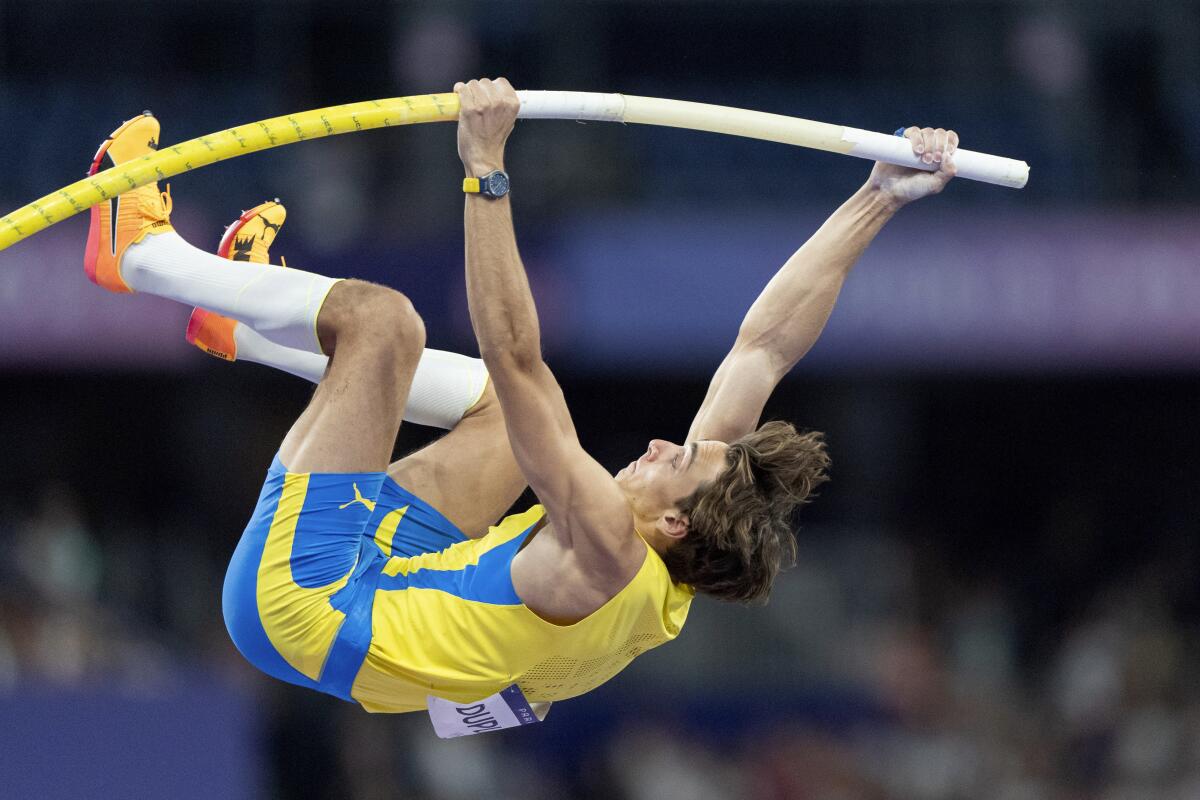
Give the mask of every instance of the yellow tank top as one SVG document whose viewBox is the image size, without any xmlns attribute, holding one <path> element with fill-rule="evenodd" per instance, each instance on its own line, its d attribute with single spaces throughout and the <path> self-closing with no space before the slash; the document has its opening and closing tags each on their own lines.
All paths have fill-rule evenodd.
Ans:
<svg viewBox="0 0 1200 800">
<path fill-rule="evenodd" d="M 512 587 L 510 564 L 526 537 L 544 518 L 544 508 L 538 504 L 524 513 L 508 517 L 479 539 L 459 543 L 441 552 L 389 559 L 374 598 L 371 645 L 350 695 L 370 712 L 401 712 L 425 709 L 427 694 L 462 703 L 475 702 L 516 683 L 531 702 L 557 701 L 580 695 L 611 679 L 638 655 L 676 637 L 685 622 L 693 595 L 691 588 L 672 581 L 660 557 L 648 545 L 642 566 L 629 584 L 597 611 L 573 625 L 559 626 L 543 620 L 522 603 Z"/>
</svg>

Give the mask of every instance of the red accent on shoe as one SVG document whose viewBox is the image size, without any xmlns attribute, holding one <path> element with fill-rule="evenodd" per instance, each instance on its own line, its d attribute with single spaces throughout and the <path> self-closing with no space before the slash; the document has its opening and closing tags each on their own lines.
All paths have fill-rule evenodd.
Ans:
<svg viewBox="0 0 1200 800">
<path fill-rule="evenodd" d="M 93 283 L 98 283 L 96 272 L 97 260 L 100 244 L 100 235 L 101 223 L 99 206 L 91 206 L 90 213 L 90 222 L 88 236 L 85 248 L 84 268 L 86 277 Z M 102 201 L 107 203 L 110 201 Z"/>
<path fill-rule="evenodd" d="M 203 325 L 205 319 L 210 312 L 204 309 L 198 307 L 193 309 L 188 322 L 185 337 L 187 342 L 196 345 L 196 337 Z"/>
</svg>

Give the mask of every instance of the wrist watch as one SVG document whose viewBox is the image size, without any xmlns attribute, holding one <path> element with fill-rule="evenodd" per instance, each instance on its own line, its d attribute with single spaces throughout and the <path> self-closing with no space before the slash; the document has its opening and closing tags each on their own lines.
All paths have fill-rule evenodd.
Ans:
<svg viewBox="0 0 1200 800">
<path fill-rule="evenodd" d="M 475 178 L 465 178 L 463 182 L 463 191 L 467 193 L 477 193 L 491 199 L 496 199 L 508 195 L 510 188 L 509 176 L 502 170 L 494 170 L 483 176 Z"/>
</svg>

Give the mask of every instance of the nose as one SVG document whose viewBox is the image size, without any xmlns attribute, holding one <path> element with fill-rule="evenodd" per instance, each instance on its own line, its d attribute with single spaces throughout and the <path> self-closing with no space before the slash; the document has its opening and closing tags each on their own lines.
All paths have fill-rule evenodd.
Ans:
<svg viewBox="0 0 1200 800">
<path fill-rule="evenodd" d="M 666 451 L 671 445 L 664 440 L 654 439 L 649 442 L 647 453 L 647 460 L 653 461 L 662 453 Z"/>
</svg>

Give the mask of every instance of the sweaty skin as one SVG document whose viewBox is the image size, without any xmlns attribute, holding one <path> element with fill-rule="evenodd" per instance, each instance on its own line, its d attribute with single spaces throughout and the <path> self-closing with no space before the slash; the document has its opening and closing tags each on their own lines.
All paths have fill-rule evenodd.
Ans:
<svg viewBox="0 0 1200 800">
<path fill-rule="evenodd" d="M 959 142 L 954 131 L 912 127 L 905 132 L 918 156 L 941 167 L 932 173 L 876 163 L 868 181 L 778 271 L 749 310 L 731 350 L 718 369 L 683 445 L 654 439 L 642 455 L 612 476 L 582 449 L 558 383 L 542 358 L 537 313 L 516 243 L 509 195 L 497 200 L 467 193 L 465 203 L 466 270 L 468 301 L 473 328 L 503 411 L 511 446 L 519 468 L 547 510 L 548 523 L 512 561 L 512 579 L 518 595 L 531 610 L 554 623 L 567 624 L 583 619 L 609 601 L 634 577 L 646 557 L 645 542 L 661 554 L 688 533 L 688 521 L 676 503 L 724 471 L 727 443 L 754 430 L 771 391 L 820 336 L 849 270 L 885 223 L 906 203 L 939 192 L 954 175 L 952 155 Z M 457 146 L 468 178 L 504 168 L 504 148 L 515 122 L 520 100 L 506 79 L 455 84 L 461 102 Z"/>
</svg>

